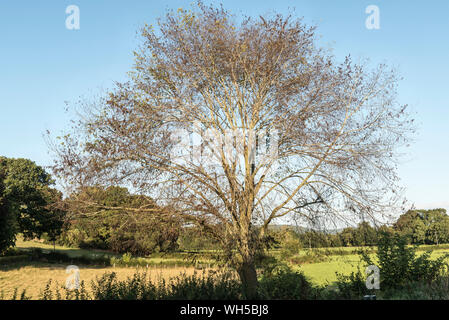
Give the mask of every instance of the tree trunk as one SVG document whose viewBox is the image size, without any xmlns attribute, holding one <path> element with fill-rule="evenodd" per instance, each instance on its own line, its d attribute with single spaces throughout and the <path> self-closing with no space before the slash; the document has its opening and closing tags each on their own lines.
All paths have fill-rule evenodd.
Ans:
<svg viewBox="0 0 449 320">
<path fill-rule="evenodd" d="M 257 297 L 257 289 L 258 285 L 257 274 L 254 263 L 246 262 L 241 265 L 238 270 L 238 273 L 243 286 L 244 294 L 247 299 L 256 299 Z"/>
</svg>

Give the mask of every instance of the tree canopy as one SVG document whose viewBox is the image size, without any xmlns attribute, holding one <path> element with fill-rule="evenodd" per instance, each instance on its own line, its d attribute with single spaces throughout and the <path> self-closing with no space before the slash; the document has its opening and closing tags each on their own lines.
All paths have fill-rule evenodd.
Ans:
<svg viewBox="0 0 449 320">
<path fill-rule="evenodd" d="M 61 244 L 86 248 L 108 249 L 120 253 L 129 253 L 137 255 L 146 255 L 156 252 L 170 251 L 176 249 L 180 226 L 179 220 L 167 215 L 163 216 L 151 214 L 138 208 L 155 209 L 164 210 L 158 207 L 152 199 L 144 196 L 130 194 L 128 189 L 116 186 L 108 187 L 95 186 L 84 188 L 78 192 L 70 195 L 63 203 L 66 207 L 68 224 L 59 240 Z"/>
<path fill-rule="evenodd" d="M 12 246 L 15 242 L 16 227 L 16 223 L 15 216 L 9 211 L 7 199 L 4 195 L 5 186 L 4 185 L 4 174 L 6 173 L 0 170 L 0 255 L 8 248 Z"/>
<path fill-rule="evenodd" d="M 415 244 L 432 244 L 449 243 L 449 217 L 447 214 L 445 209 L 434 209 L 432 210 L 410 210 L 400 216 L 396 223 L 394 225 L 394 229 L 402 235 L 406 236 L 409 242 Z"/>
<path fill-rule="evenodd" d="M 8 236 L 11 240 L 7 244 L 12 245 L 15 241 L 15 235 L 20 232 L 24 237 L 29 239 L 39 237 L 45 232 L 52 233 L 56 236 L 62 225 L 63 213 L 50 205 L 62 201 L 62 193 L 50 187 L 55 183 L 49 173 L 29 159 L 17 159 L 0 157 L 0 181 L 2 188 L 0 194 L 0 198 L 3 201 L 2 212 L 3 219 L 1 228 L 5 229 L 5 234 L 14 235 L 14 237 Z"/>
</svg>

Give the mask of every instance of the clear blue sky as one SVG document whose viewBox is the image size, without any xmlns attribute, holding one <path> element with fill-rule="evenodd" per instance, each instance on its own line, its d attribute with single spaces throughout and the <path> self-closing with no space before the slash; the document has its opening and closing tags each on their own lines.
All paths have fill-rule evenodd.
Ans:
<svg viewBox="0 0 449 320">
<path fill-rule="evenodd" d="M 69 116 L 64 112 L 65 100 L 74 103 L 82 96 L 89 97 L 111 86 L 114 80 L 124 80 L 133 62 L 132 52 L 139 43 L 135 33 L 144 22 L 151 24 L 169 8 L 188 7 L 192 1 L 160 1 L 64 0 L 28 1 L 0 1 L 0 156 L 29 158 L 43 166 L 52 162 L 42 135 L 47 129 L 56 134 L 69 125 Z M 222 0 L 223 5 L 232 11 L 253 16 L 274 11 L 286 13 L 293 7 L 297 16 L 303 16 L 306 22 L 317 24 L 322 45 L 333 48 L 336 56 L 341 58 L 350 53 L 354 57 L 366 57 L 375 62 L 385 62 L 398 67 L 405 80 L 400 84 L 399 102 L 409 104 L 416 113 L 420 129 L 416 141 L 402 161 L 399 172 L 408 198 L 420 208 L 444 207 L 449 209 L 449 61 L 449 0 L 420 1 L 390 0 L 280 0 L 274 1 L 252 0 Z M 80 30 L 68 30 L 65 26 L 66 15 L 65 10 L 68 5 L 77 5 L 80 9 Z M 368 30 L 365 26 L 366 15 L 365 8 L 369 5 L 377 5 L 380 10 L 380 30 Z"/>
</svg>

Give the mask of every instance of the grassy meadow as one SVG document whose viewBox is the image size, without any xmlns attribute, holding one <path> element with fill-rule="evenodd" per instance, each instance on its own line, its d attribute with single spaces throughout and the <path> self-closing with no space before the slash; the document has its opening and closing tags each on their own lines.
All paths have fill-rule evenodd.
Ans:
<svg viewBox="0 0 449 320">
<path fill-rule="evenodd" d="M 168 280 L 182 274 L 191 275 L 197 273 L 207 272 L 215 268 L 208 263 L 212 262 L 207 259 L 197 261 L 189 260 L 188 254 L 178 253 L 171 254 L 156 254 L 146 258 L 137 258 L 142 261 L 144 266 L 109 266 L 79 265 L 80 273 L 80 280 L 87 284 L 106 273 L 115 272 L 118 278 L 123 280 L 131 276 L 137 271 L 145 271 L 152 280 L 158 281 L 162 279 Z M 27 296 L 37 299 L 50 279 L 54 285 L 63 286 L 68 276 L 66 272 L 67 263 L 53 263 L 25 261 L 3 263 L 0 257 L 0 293 L 6 298 L 10 297 L 17 288 L 19 292 L 25 289 Z M 361 260 L 357 252 L 358 248 L 330 248 L 328 249 L 305 249 L 290 257 L 286 260 L 294 269 L 302 271 L 314 284 L 322 286 L 332 285 L 337 279 L 336 273 L 347 274 L 357 270 Z M 64 253 L 74 258 L 83 256 L 92 258 L 102 256 L 120 258 L 120 256 L 106 251 L 98 250 L 89 250 L 56 246 L 56 252 Z M 46 252 L 52 252 L 54 246 L 35 241 L 25 241 L 18 239 L 16 248 L 20 251 L 27 251 L 37 247 Z M 418 248 L 418 254 L 433 249 L 432 258 L 436 258 L 449 252 L 449 247 L 444 246 L 422 246 Z M 312 255 L 316 258 L 304 262 L 295 262 Z M 279 255 L 279 252 L 273 251 L 273 255 Z"/>
</svg>

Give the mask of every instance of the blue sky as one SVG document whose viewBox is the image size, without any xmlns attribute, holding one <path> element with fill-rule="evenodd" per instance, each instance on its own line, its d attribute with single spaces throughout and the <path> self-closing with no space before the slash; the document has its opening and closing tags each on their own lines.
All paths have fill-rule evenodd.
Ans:
<svg viewBox="0 0 449 320">
<path fill-rule="evenodd" d="M 112 85 L 113 81 L 123 81 L 133 62 L 133 51 L 139 43 L 136 32 L 144 23 L 155 24 L 155 19 L 163 15 L 168 8 L 188 7 L 192 1 L 158 1 L 66 0 L 25 1 L 18 0 L 0 2 L 0 156 L 29 158 L 44 166 L 52 162 L 42 135 L 47 129 L 56 135 L 69 125 L 70 117 L 65 111 L 65 101 L 74 103 L 81 97 L 91 97 Z M 449 1 L 359 0 L 279 0 L 275 1 L 247 0 L 222 0 L 223 5 L 234 12 L 254 16 L 275 11 L 288 14 L 294 7 L 296 16 L 303 16 L 306 22 L 317 25 L 321 45 L 332 48 L 339 59 L 350 53 L 355 58 L 368 58 L 375 63 L 384 62 L 397 67 L 404 78 L 400 85 L 399 102 L 410 105 L 420 126 L 415 142 L 401 161 L 399 172 L 408 199 L 419 208 L 445 207 L 449 210 L 449 80 L 449 18 Z M 65 27 L 66 9 L 70 4 L 80 7 L 80 30 L 69 30 Z M 380 10 L 380 30 L 367 30 L 365 7 L 376 4 Z"/>
</svg>

